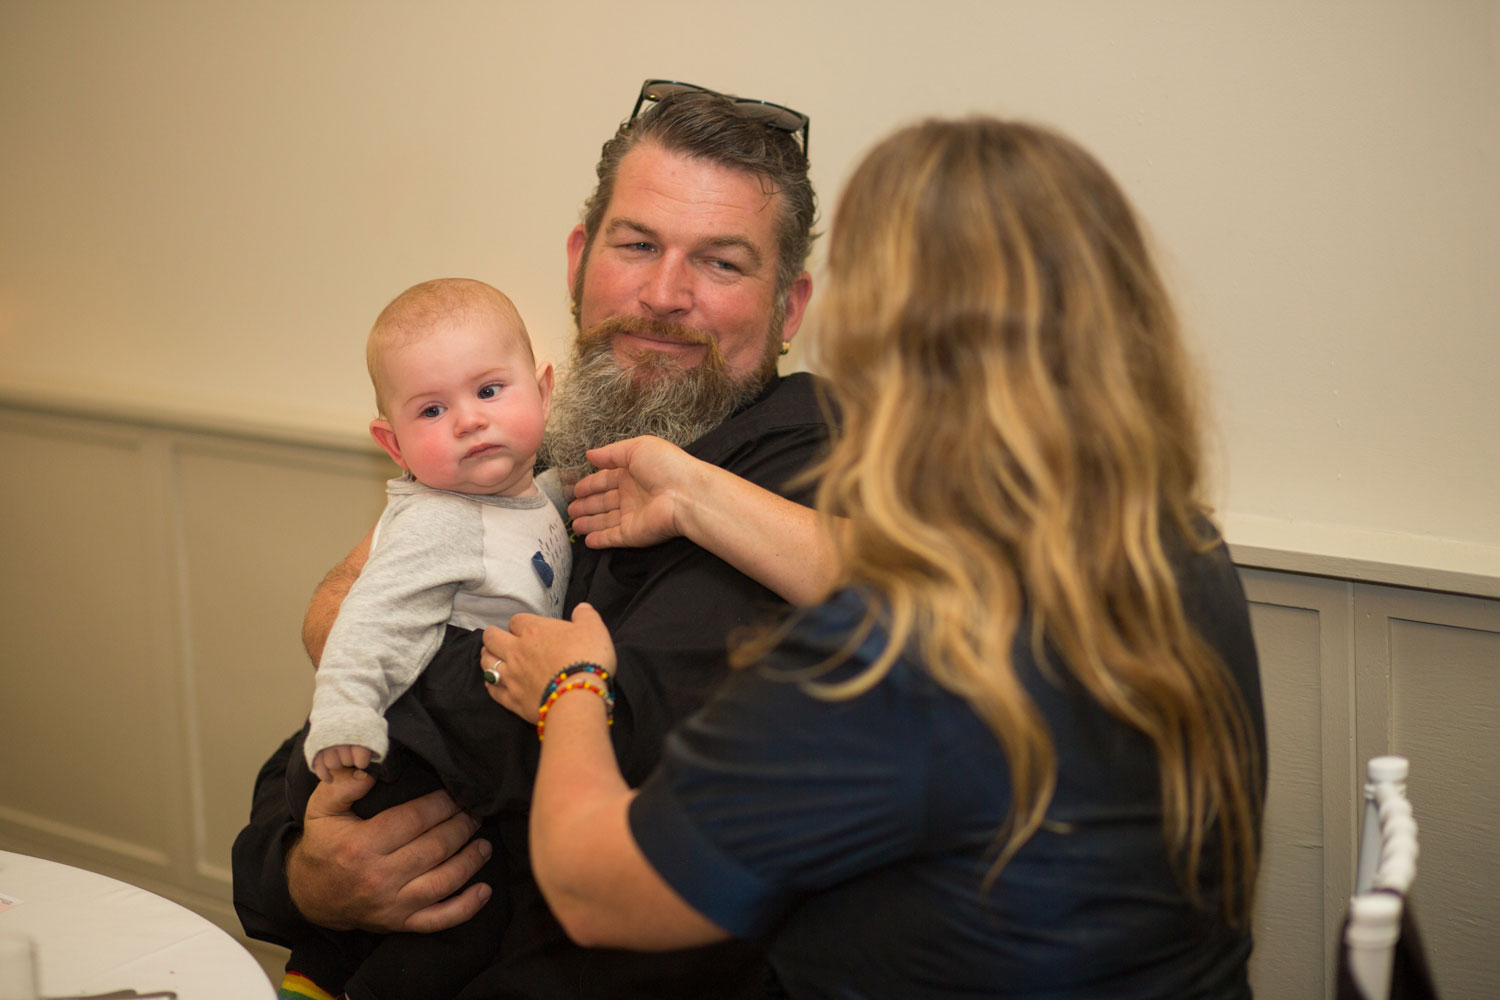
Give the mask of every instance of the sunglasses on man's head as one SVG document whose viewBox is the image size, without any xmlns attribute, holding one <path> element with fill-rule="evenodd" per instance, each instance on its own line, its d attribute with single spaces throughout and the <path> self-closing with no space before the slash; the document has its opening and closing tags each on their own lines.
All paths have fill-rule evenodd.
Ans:
<svg viewBox="0 0 1500 1000">
<path fill-rule="evenodd" d="M 659 79 L 648 79 L 643 84 L 630 116 L 630 120 L 635 120 L 645 102 L 659 102 L 685 94 L 700 93 L 723 97 L 731 101 L 739 113 L 772 128 L 800 137 L 804 157 L 808 157 L 810 125 L 810 117 L 793 109 L 771 102 L 729 95 L 690 83 Z"/>
</svg>

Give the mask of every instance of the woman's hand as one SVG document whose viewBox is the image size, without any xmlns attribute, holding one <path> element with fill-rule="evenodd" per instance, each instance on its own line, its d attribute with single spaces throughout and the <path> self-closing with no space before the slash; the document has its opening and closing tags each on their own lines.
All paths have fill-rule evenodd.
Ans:
<svg viewBox="0 0 1500 1000">
<path fill-rule="evenodd" d="M 584 534 L 588 548 L 649 546 L 680 536 L 693 542 L 794 604 L 821 601 L 838 579 L 839 563 L 833 539 L 816 511 L 786 499 L 724 469 L 694 458 L 665 440 L 648 436 L 629 439 L 588 451 L 588 459 L 601 470 L 578 481 L 569 511 L 575 531 Z"/>
<path fill-rule="evenodd" d="M 503 706 L 528 722 L 537 722 L 542 694 L 550 680 L 561 670 L 580 661 L 596 663 L 613 675 L 616 665 L 615 651 L 607 628 L 596 611 L 587 603 L 575 607 L 571 621 L 519 613 L 511 618 L 508 630 L 493 626 L 485 630 L 481 666 L 499 681 L 485 685 L 491 697 Z"/>
<path fill-rule="evenodd" d="M 646 436 L 624 440 L 587 452 L 588 460 L 600 470 L 578 481 L 569 510 L 575 532 L 585 535 L 585 543 L 592 548 L 648 546 L 689 533 L 684 521 L 694 494 L 692 483 L 705 464 L 661 438 Z"/>
</svg>

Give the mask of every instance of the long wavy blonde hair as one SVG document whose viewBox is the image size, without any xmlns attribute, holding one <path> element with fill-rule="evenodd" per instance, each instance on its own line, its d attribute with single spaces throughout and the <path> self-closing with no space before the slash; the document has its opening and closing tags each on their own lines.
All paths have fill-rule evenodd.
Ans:
<svg viewBox="0 0 1500 1000">
<path fill-rule="evenodd" d="M 1128 202 L 1101 165 L 1074 143 L 1046 129 L 1019 123 L 974 119 L 926 122 L 897 133 L 870 152 L 845 188 L 832 229 L 822 328 L 823 361 L 843 418 L 843 430 L 820 469 L 819 508 L 850 520 L 840 538 L 841 581 L 871 588 L 881 598 L 864 631 L 880 616 L 891 636 L 884 655 L 858 678 L 823 693 L 849 697 L 877 683 L 914 638 L 936 681 L 967 699 L 1003 744 L 1014 792 L 991 880 L 1042 823 L 1056 785 L 1057 758 L 1050 734 L 1016 674 L 1010 650 L 1024 619 L 1038 662 L 1069 672 L 1108 711 L 1149 738 L 1159 759 L 1165 835 L 1187 892 L 1195 900 L 1203 851 L 1217 826 L 1224 914 L 1237 923 L 1249 913 L 1257 867 L 1260 805 L 1257 740 L 1245 706 L 1224 664 L 1188 621 L 1163 539 L 1175 536 L 1203 548 L 1199 434 L 1188 363 L 1171 306 Z"/>
</svg>

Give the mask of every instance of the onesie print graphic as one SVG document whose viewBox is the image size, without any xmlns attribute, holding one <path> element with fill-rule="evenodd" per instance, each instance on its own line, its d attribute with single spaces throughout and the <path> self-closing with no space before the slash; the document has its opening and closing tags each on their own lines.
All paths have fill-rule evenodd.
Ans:
<svg viewBox="0 0 1500 1000">
<path fill-rule="evenodd" d="M 553 585 L 555 577 L 554 570 L 540 550 L 535 552 L 531 558 L 531 564 L 546 589 L 550 591 Z"/>
</svg>

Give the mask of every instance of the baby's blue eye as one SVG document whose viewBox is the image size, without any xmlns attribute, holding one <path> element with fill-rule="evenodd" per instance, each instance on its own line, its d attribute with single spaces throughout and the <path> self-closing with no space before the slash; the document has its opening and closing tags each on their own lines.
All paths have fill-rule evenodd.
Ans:
<svg viewBox="0 0 1500 1000">
<path fill-rule="evenodd" d="M 421 409 L 420 416 L 424 418 L 435 418 L 441 415 L 444 411 L 444 407 L 438 404 L 434 404 Z"/>
<path fill-rule="evenodd" d="M 494 398 L 498 393 L 501 387 L 497 384 L 490 384 L 480 388 L 478 392 L 478 398 L 483 399 L 489 399 Z"/>
</svg>

